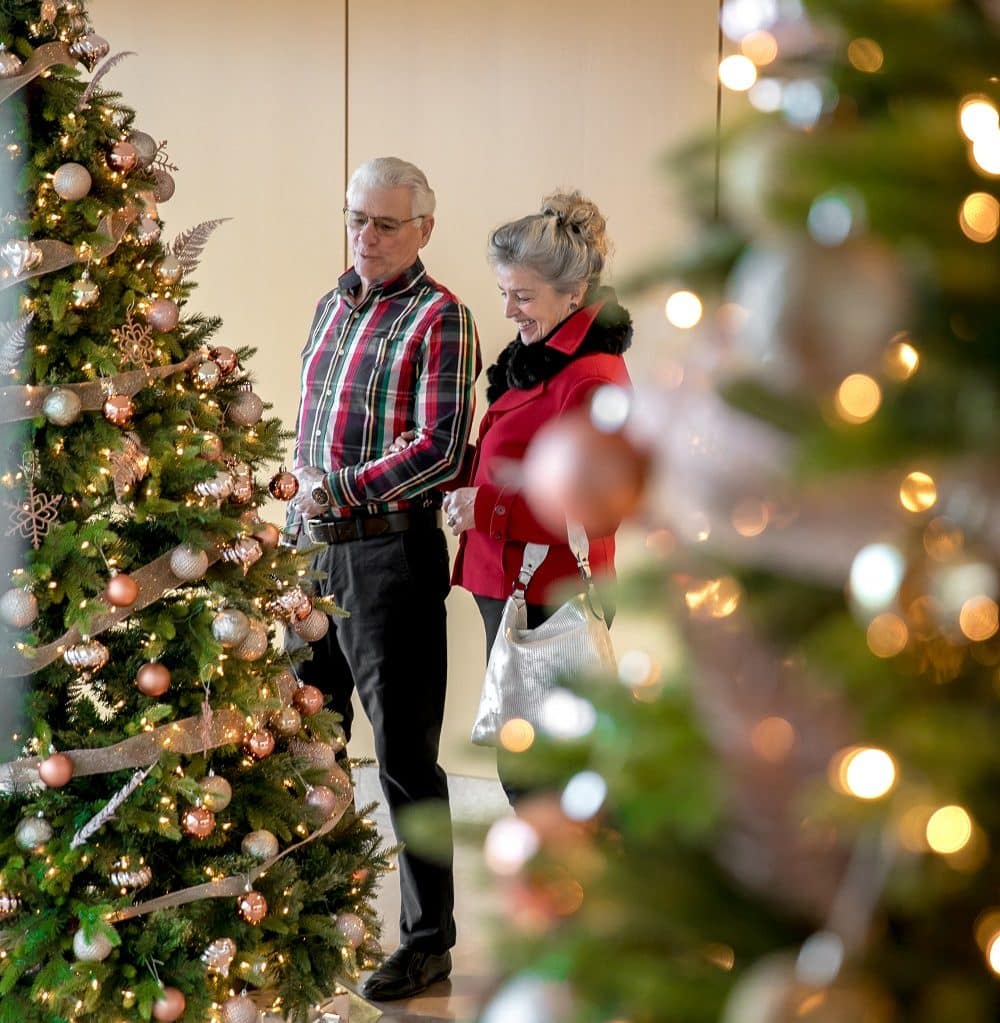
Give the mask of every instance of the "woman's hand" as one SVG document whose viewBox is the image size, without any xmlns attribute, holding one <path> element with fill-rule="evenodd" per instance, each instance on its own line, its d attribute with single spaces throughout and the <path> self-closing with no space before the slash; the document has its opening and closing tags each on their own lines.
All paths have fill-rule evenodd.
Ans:
<svg viewBox="0 0 1000 1023">
<path fill-rule="evenodd" d="M 447 493 L 443 501 L 442 507 L 445 513 L 448 525 L 456 537 L 466 530 L 474 528 L 475 522 L 474 516 L 475 502 L 479 487 L 463 487 Z"/>
<path fill-rule="evenodd" d="M 406 430 L 397 437 L 385 448 L 384 453 L 385 455 L 401 452 L 411 443 L 416 439 L 417 430 Z"/>
</svg>

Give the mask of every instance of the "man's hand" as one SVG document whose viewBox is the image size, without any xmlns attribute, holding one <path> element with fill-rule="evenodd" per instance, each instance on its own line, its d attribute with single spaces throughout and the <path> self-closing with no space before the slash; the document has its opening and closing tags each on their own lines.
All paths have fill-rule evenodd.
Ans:
<svg viewBox="0 0 1000 1023">
<path fill-rule="evenodd" d="M 390 454 L 397 453 L 403 450 L 416 439 L 417 430 L 406 430 L 391 442 L 385 449 L 384 454 Z"/>
<path fill-rule="evenodd" d="M 330 500 L 326 485 L 326 474 L 324 470 L 315 466 L 306 466 L 296 468 L 292 471 L 299 483 L 299 489 L 296 495 L 289 503 L 290 508 L 304 519 L 316 518 L 322 515 L 329 508 Z M 325 495 L 325 500 L 316 500 L 320 494 Z"/>
<path fill-rule="evenodd" d="M 462 487 L 448 493 L 444 498 L 442 505 L 448 525 L 451 529 L 453 535 L 457 536 L 465 530 L 475 528 L 475 502 L 479 487 Z"/>
</svg>

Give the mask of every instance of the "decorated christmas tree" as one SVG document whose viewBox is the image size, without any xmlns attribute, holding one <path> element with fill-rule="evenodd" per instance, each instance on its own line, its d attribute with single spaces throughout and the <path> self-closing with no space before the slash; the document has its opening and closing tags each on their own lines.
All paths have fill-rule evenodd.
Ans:
<svg viewBox="0 0 1000 1023">
<path fill-rule="evenodd" d="M 166 243 L 159 208 L 175 191 L 166 145 L 136 127 L 134 112 L 104 82 L 117 61 L 76 0 L 2 1 L 0 8 L 0 124 L 4 197 L 0 236 L 0 340 L 4 578 L 0 590 L 6 734 L 0 767 L 0 1022 L 178 1020 L 252 1023 L 264 1008 L 298 1021 L 378 952 L 371 894 L 386 863 L 375 828 L 354 806 L 338 720 L 314 687 L 300 686 L 272 640 L 278 622 L 312 640 L 322 635 L 336 606 L 310 597 L 302 557 L 279 546 L 279 531 L 256 511 L 268 495 L 257 475 L 279 457 L 283 432 L 252 388 L 247 362 L 253 351 L 214 343 L 221 321 L 190 311 L 191 275 L 218 221 L 206 221 Z M 270 484 L 285 497 L 294 478 L 279 473 Z"/>
<path fill-rule="evenodd" d="M 638 389 L 616 441 L 624 458 L 648 463 L 650 482 L 635 519 L 648 529 L 645 567 L 620 581 L 619 618 L 659 608 L 663 632 L 684 650 L 680 663 L 658 663 L 646 648 L 619 649 L 619 676 L 558 691 L 531 750 L 510 756 L 542 792 L 489 832 L 487 858 L 507 891 L 506 959 L 511 974 L 484 1011 L 483 1023 L 794 1023 L 933 1023 L 1000 1020 L 1000 744 L 998 597 L 1000 593 L 1000 322 L 998 229 L 1000 8 L 988 0 L 811 0 L 801 3 L 727 0 L 721 20 L 731 52 L 720 65 L 721 81 L 750 97 L 722 135 L 691 146 L 674 162 L 701 228 L 693 248 L 649 272 L 643 281 L 683 281 L 667 302 L 667 318 L 694 340 L 660 375 L 666 386 Z M 556 423 L 529 454 L 524 485 L 541 502 L 596 522 L 624 496 L 593 477 L 585 459 L 554 488 L 550 452 L 592 445 L 619 402 L 602 399 L 589 434 Z"/>
</svg>

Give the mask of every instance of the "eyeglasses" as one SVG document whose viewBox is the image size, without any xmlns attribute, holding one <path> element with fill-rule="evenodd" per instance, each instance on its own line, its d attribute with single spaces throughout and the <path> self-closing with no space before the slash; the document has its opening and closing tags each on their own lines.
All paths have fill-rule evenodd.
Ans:
<svg viewBox="0 0 1000 1023">
<path fill-rule="evenodd" d="M 371 223 L 377 234 L 384 236 L 390 236 L 398 232 L 403 225 L 423 218 L 427 215 L 419 215 L 403 220 L 380 216 L 370 216 L 365 213 L 345 207 L 343 210 L 346 227 L 353 232 L 359 232 L 364 229 L 367 224 Z"/>
</svg>

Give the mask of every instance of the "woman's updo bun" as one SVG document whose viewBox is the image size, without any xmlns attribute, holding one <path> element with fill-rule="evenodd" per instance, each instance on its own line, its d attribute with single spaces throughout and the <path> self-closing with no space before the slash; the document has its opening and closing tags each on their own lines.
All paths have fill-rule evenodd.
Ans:
<svg viewBox="0 0 1000 1023">
<path fill-rule="evenodd" d="M 586 198 L 577 190 L 567 193 L 558 192 L 548 196 L 542 202 L 541 215 L 554 217 L 558 224 L 581 235 L 587 245 L 603 256 L 608 255 L 609 243 L 606 232 L 606 221 L 595 203 Z"/>
</svg>

